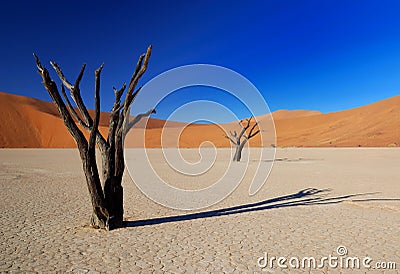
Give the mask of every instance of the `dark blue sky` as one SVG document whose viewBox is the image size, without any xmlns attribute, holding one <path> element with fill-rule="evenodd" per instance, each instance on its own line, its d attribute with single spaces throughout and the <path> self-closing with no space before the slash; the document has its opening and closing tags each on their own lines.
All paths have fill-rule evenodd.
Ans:
<svg viewBox="0 0 400 274">
<path fill-rule="evenodd" d="M 102 89 L 102 110 L 110 110 L 113 98 L 112 86 L 120 87 L 124 81 L 128 81 L 139 54 L 145 51 L 149 44 L 153 44 L 153 53 L 148 71 L 143 79 L 142 83 L 167 70 L 178 66 L 197 63 L 206 63 L 220 65 L 236 71 L 248 78 L 263 94 L 272 111 L 279 109 L 308 109 L 330 112 L 356 107 L 399 94 L 400 82 L 400 1 L 319 1 L 48 1 L 9 1 L 0 8 L 0 91 L 29 96 L 49 101 L 49 97 L 41 85 L 39 77 L 36 72 L 32 52 L 36 52 L 46 66 L 51 59 L 58 62 L 72 82 L 83 62 L 88 64 L 82 87 L 87 104 L 92 106 L 93 90 L 93 70 L 104 62 Z M 167 100 L 168 106 L 160 107 L 159 118 L 165 118 L 167 110 L 172 111 L 174 102 L 187 102 L 187 97 L 180 100 Z M 239 111 L 238 116 L 246 115 Z M 140 94 L 148 97 L 152 94 Z"/>
</svg>

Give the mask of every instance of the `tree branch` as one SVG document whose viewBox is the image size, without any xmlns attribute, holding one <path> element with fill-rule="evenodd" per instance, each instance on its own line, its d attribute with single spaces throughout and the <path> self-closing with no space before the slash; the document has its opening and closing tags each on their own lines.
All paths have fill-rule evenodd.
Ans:
<svg viewBox="0 0 400 274">
<path fill-rule="evenodd" d="M 56 72 L 65 87 L 66 86 L 69 90 L 73 89 L 74 86 L 67 80 L 62 71 L 58 65 L 57 63 L 50 61 L 50 63 Z"/>
<path fill-rule="evenodd" d="M 257 130 L 256 132 L 248 136 L 250 137 L 247 139 L 249 139 L 257 135 L 260 131 L 261 130 Z"/>
<path fill-rule="evenodd" d="M 83 64 L 75 82 L 73 86 L 68 80 L 67 80 L 58 64 L 55 62 L 50 62 L 63 84 L 70 90 L 71 97 L 75 103 L 82 117 L 81 119 L 77 119 L 78 115 L 72 113 L 82 127 L 91 132 L 93 121 L 85 105 L 81 96 L 80 91 L 79 85 L 82 79 L 85 70 L 86 64 Z M 101 151 L 105 151 L 108 146 L 107 142 L 96 128 L 96 141 Z M 67 104 L 72 108 L 73 108 L 71 103 L 68 99 Z M 64 98 L 67 97 L 65 93 Z"/>
<path fill-rule="evenodd" d="M 75 109 L 72 105 L 65 91 L 64 85 L 62 83 L 61 88 L 62 94 L 67 104 L 69 109 L 73 116 L 78 122 L 81 126 L 87 130 L 90 130 L 89 126 L 81 119 L 75 110 Z"/>
<path fill-rule="evenodd" d="M 234 131 L 235 132 L 229 131 L 230 135 L 234 138 L 236 139 L 237 137 L 237 133 L 238 132 Z"/>
<path fill-rule="evenodd" d="M 248 139 L 252 138 L 253 137 L 260 132 L 259 128 L 256 132 L 253 133 L 253 131 L 256 127 L 257 126 L 258 128 L 258 124 L 256 120 L 253 126 L 252 126 L 248 134 Z"/>
<path fill-rule="evenodd" d="M 47 69 L 43 67 L 37 55 L 34 54 L 38 71 L 41 76 L 43 80 L 43 84 L 46 89 L 51 97 L 56 106 L 61 117 L 68 130 L 75 140 L 75 141 L 80 149 L 87 149 L 87 142 L 83 134 L 79 129 L 75 123 L 63 101 L 61 97 L 56 84 L 51 78 Z"/>
<path fill-rule="evenodd" d="M 134 72 L 130 81 L 126 96 L 124 103 L 124 116 L 126 116 L 129 107 L 136 96 L 140 90 L 140 89 L 136 92 L 135 93 L 135 97 L 133 94 L 137 84 L 139 80 L 146 70 L 148 65 L 149 59 L 151 55 L 152 46 L 150 45 L 147 50 L 145 56 L 141 55 L 139 59 Z"/>
<path fill-rule="evenodd" d="M 126 135 L 133 126 L 138 123 L 141 119 L 149 116 L 156 113 L 156 111 L 155 109 L 151 109 L 144 113 L 138 114 L 133 120 L 128 123 L 127 124 L 124 131 L 124 135 Z"/>
<path fill-rule="evenodd" d="M 135 87 L 134 86 L 134 81 L 140 70 L 143 64 L 143 60 L 145 56 L 145 54 L 141 54 L 139 58 L 138 59 L 135 69 L 131 77 L 128 88 L 128 93 L 131 91 L 133 91 Z M 127 93 L 127 97 L 126 97 L 127 99 L 128 95 Z"/>
<path fill-rule="evenodd" d="M 117 128 L 118 124 L 120 107 L 121 107 L 121 100 L 120 100 L 126 87 L 126 84 L 124 83 L 121 88 L 122 89 L 117 90 L 114 86 L 115 99 L 113 107 L 110 113 L 109 128 L 108 138 L 108 142 L 110 146 L 114 146 L 115 138 L 115 132 Z"/>
<path fill-rule="evenodd" d="M 80 72 L 76 80 L 74 85 L 73 85 L 67 80 L 58 64 L 54 62 L 50 62 L 60 79 L 66 87 L 70 90 L 71 96 L 73 100 L 77 106 L 83 118 L 83 119 L 90 128 L 93 122 L 85 105 L 82 99 L 80 92 L 79 84 L 83 76 L 84 71 L 87 64 L 83 64 L 81 68 Z"/>
<path fill-rule="evenodd" d="M 100 90 L 100 77 L 104 64 L 102 64 L 95 72 L 95 96 L 94 94 L 95 102 L 95 109 L 94 120 L 93 124 L 91 128 L 89 140 L 89 150 L 93 150 L 94 152 L 95 146 L 96 136 L 98 131 L 98 127 L 100 118 L 100 98 L 99 94 Z"/>
<path fill-rule="evenodd" d="M 121 98 L 126 87 L 126 83 L 124 83 L 121 88 L 122 89 L 117 90 L 114 86 L 113 90 L 114 88 L 115 98 L 116 96 L 113 108 L 114 111 L 119 107 L 121 102 Z"/>
<path fill-rule="evenodd" d="M 229 139 L 232 144 L 237 145 L 238 145 L 237 142 L 238 141 L 235 141 L 227 135 L 225 135 L 225 138 Z"/>
<path fill-rule="evenodd" d="M 126 119 L 129 114 L 130 107 L 133 101 L 139 92 L 140 88 L 134 92 L 137 84 L 139 80 L 147 68 L 149 60 L 151 54 L 152 46 L 150 45 L 147 50 L 145 54 L 140 56 L 133 74 L 131 78 L 125 98 L 124 102 L 115 110 L 118 111 L 122 111 L 118 115 L 118 125 L 116 126 L 115 139 L 114 143 L 115 145 L 115 177 L 122 177 L 124 166 L 123 144 L 126 130 L 125 129 L 129 127 L 129 124 L 126 124 L 128 120 Z M 149 115 L 154 111 L 152 109 Z"/>
<path fill-rule="evenodd" d="M 123 104 L 123 109 L 121 114 L 120 112 L 118 124 L 116 131 L 117 131 L 117 135 L 122 137 L 125 131 L 124 128 L 126 128 L 125 124 L 127 115 L 129 115 L 130 106 L 135 98 L 138 94 L 142 88 L 140 88 L 134 92 L 134 90 L 140 78 L 146 70 L 148 65 L 149 59 L 151 55 L 152 46 L 150 45 L 147 50 L 145 55 L 142 54 L 139 58 L 135 70 L 133 74 L 127 91 L 125 100 Z M 122 140 L 119 137 L 118 139 Z"/>
<path fill-rule="evenodd" d="M 243 120 L 240 121 L 239 124 L 240 125 L 242 129 L 240 133 L 239 134 L 238 139 L 240 143 L 241 138 L 242 138 L 246 131 L 250 126 L 251 118 L 248 118 L 244 120 L 248 123 L 245 125 L 241 124 L 243 123 Z"/>
</svg>

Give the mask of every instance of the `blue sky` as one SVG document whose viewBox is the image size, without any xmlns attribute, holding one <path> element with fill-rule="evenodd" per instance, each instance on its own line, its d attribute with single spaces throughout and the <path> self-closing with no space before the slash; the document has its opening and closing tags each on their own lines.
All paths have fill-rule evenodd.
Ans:
<svg viewBox="0 0 400 274">
<path fill-rule="evenodd" d="M 0 10 L 0 91 L 23 95 L 49 101 L 49 96 L 43 88 L 35 68 L 32 52 L 37 53 L 45 65 L 51 60 L 58 62 L 68 77 L 74 80 L 82 63 L 87 63 L 87 70 L 81 88 L 88 106 L 93 106 L 93 70 L 104 62 L 102 85 L 102 108 L 106 111 L 111 108 L 113 97 L 112 86 L 118 87 L 129 79 L 139 54 L 145 51 L 149 44 L 153 44 L 153 53 L 148 70 L 142 80 L 143 84 L 159 74 L 178 66 L 200 63 L 220 65 L 240 73 L 252 82 L 261 92 L 272 111 L 279 109 L 306 109 L 330 112 L 357 107 L 399 94 L 400 82 L 400 1 L 322 1 L 313 1 L 46 1 L 7 1 Z M 211 99 L 217 102 L 235 105 L 234 101 L 218 92 L 202 91 L 198 87 L 187 93 L 177 92 L 175 99 L 164 100 L 158 107 L 157 118 L 166 118 L 179 104 L 192 100 Z M 246 110 L 238 106 L 236 110 L 239 119 L 247 115 Z M 148 91 L 143 97 L 152 96 Z"/>
</svg>

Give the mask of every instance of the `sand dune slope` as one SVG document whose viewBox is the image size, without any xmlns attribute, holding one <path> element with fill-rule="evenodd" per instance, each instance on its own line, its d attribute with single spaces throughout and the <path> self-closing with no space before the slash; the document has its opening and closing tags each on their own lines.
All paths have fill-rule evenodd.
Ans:
<svg viewBox="0 0 400 274">
<path fill-rule="evenodd" d="M 297 110 L 293 111 L 281 110 L 272 113 L 275 122 L 278 146 L 300 146 L 309 147 L 378 146 L 383 147 L 400 145 L 400 95 L 358 108 L 334 113 L 323 114 L 317 111 Z M 17 147 L 36 148 L 68 148 L 75 147 L 75 143 L 60 119 L 55 106 L 51 103 L 25 97 L 0 92 L 0 147 L 13 148 Z M 184 128 L 185 124 L 177 122 L 168 122 L 168 130 L 177 135 L 175 131 L 183 131 L 179 138 L 179 145 L 183 147 L 196 147 L 208 140 L 218 147 L 229 147 L 229 142 L 224 137 L 224 133 L 218 125 L 189 125 Z M 160 147 L 162 130 L 166 121 L 150 118 L 146 131 L 146 147 Z M 100 125 L 100 129 L 103 134 L 107 134 L 108 113 L 102 113 Z M 164 146 L 176 146 L 177 140 L 165 140 Z M 255 138 L 251 143 L 252 146 L 260 146 L 260 139 Z M 233 123 L 223 126 L 230 129 L 238 127 L 237 123 Z M 256 117 L 261 119 L 270 119 L 270 115 Z M 144 128 L 146 121 L 142 121 L 138 128 Z M 136 146 L 132 141 L 128 140 L 129 146 Z M 168 136 L 166 131 L 163 136 Z"/>
<path fill-rule="evenodd" d="M 75 143 L 61 120 L 54 104 L 50 102 L 46 102 L 28 97 L 14 95 L 0 92 L 0 147 L 5 148 L 71 148 L 76 147 Z M 105 137 L 108 132 L 109 113 L 102 111 L 100 122 L 100 131 Z M 151 119 L 147 125 L 148 129 L 163 127 L 166 121 L 157 119 Z M 167 126 L 172 126 L 182 124 L 177 122 L 169 122 Z M 143 127 L 146 123 L 145 119 L 136 126 Z M 93 117 L 93 111 L 89 110 L 90 113 Z M 86 134 L 85 130 L 82 131 Z"/>
<path fill-rule="evenodd" d="M 279 110 L 272 113 L 274 120 L 278 120 L 294 118 L 305 117 L 322 114 L 322 113 L 318 111 L 300 110 Z M 260 118 L 263 116 L 259 117 Z"/>
<path fill-rule="evenodd" d="M 278 139 L 278 145 L 287 146 L 384 146 L 400 146 L 400 96 L 396 96 L 391 98 L 358 108 L 334 113 L 323 114 L 289 119 L 284 119 L 276 121 L 276 127 Z"/>
<path fill-rule="evenodd" d="M 70 148 L 75 147 L 75 143 L 68 131 L 59 117 L 57 110 L 53 103 L 38 100 L 22 96 L 18 96 L 0 92 L 0 147 L 15 148 Z M 105 126 L 108 120 L 108 113 L 101 113 L 100 129 L 102 133 L 106 133 L 107 129 Z"/>
<path fill-rule="evenodd" d="M 391 98 L 358 108 L 334 113 L 323 114 L 317 111 L 289 111 L 285 110 L 272 113 L 276 129 L 277 142 L 277 146 L 316 147 L 400 147 L 400 96 L 396 96 Z M 230 146 L 229 142 L 224 138 L 224 134 L 220 127 L 213 125 L 190 125 L 184 129 L 180 137 L 180 145 L 184 147 L 197 147 L 205 141 L 211 141 L 216 147 L 226 147 Z M 146 138 L 146 147 L 161 147 L 160 141 L 161 129 L 154 128 L 147 131 Z M 259 147 L 261 144 L 260 138 L 255 138 L 250 141 L 251 146 Z M 240 129 L 237 122 L 222 126 L 229 129 Z M 258 116 L 258 120 L 270 119 L 271 115 Z"/>
</svg>

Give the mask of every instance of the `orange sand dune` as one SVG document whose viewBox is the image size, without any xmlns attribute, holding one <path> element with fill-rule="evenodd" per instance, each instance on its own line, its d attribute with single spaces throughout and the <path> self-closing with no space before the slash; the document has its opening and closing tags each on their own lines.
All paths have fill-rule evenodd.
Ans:
<svg viewBox="0 0 400 274">
<path fill-rule="evenodd" d="M 358 108 L 334 113 L 322 114 L 317 111 L 298 110 L 294 111 L 281 110 L 273 113 L 277 134 L 277 146 L 331 147 L 356 146 L 400 146 L 400 95 L 391 98 Z M 14 148 L 18 147 L 37 148 L 66 148 L 75 147 L 75 143 L 60 119 L 54 104 L 26 97 L 13 95 L 0 92 L 0 147 Z M 209 141 L 218 147 L 229 147 L 229 142 L 224 136 L 223 130 L 217 125 L 188 125 L 184 129 L 179 139 L 179 145 L 183 147 L 197 147 L 205 141 Z M 146 133 L 146 147 L 161 147 L 161 133 L 166 121 L 151 118 L 147 124 Z M 176 134 L 185 124 L 177 122 L 169 122 L 163 136 Z M 103 134 L 107 134 L 108 113 L 102 113 L 100 129 Z M 164 140 L 164 146 L 176 146 L 177 139 L 173 140 Z M 260 146 L 260 139 L 254 138 L 251 143 L 252 146 Z M 230 130 L 238 127 L 237 122 L 226 125 Z M 145 121 L 142 121 L 138 126 L 143 133 Z M 127 138 L 128 146 L 137 146 Z M 269 119 L 269 115 L 257 117 L 259 119 Z"/>
<path fill-rule="evenodd" d="M 336 146 L 340 147 L 355 146 L 369 147 L 376 146 L 384 147 L 400 146 L 400 96 L 396 96 L 391 98 L 361 107 L 344 111 L 282 120 L 276 121 L 276 127 L 278 139 L 278 145 L 283 146 Z"/>
<path fill-rule="evenodd" d="M 67 130 L 60 119 L 56 116 L 57 112 L 53 104 L 25 97 L 8 94 L 4 93 L 0 93 L 0 115 L 1 119 L 0 128 L 0 147 L 5 147 L 9 148 L 18 147 L 32 148 L 39 147 L 73 147 L 74 143 Z"/>
<path fill-rule="evenodd" d="M 322 113 L 318 111 L 300 110 L 279 110 L 272 113 L 274 120 L 278 120 L 294 118 L 311 116 L 320 114 Z M 260 118 L 262 117 L 258 117 L 256 118 Z"/>
<path fill-rule="evenodd" d="M 279 111 L 272 113 L 275 123 L 277 139 L 277 146 L 316 147 L 394 147 L 400 145 L 400 96 L 397 96 L 372 104 L 358 108 L 334 113 L 323 114 L 316 111 Z M 230 145 L 228 140 L 224 138 L 224 132 L 217 125 L 190 125 L 184 129 L 180 138 L 180 146 L 185 147 L 197 147 L 205 141 L 211 141 L 216 147 L 229 147 Z M 146 131 L 146 147 L 161 147 L 160 138 L 162 129 L 154 128 Z M 255 138 L 250 141 L 251 146 L 261 146 L 260 138 Z M 228 129 L 235 129 L 239 130 L 239 125 L 235 122 L 225 125 Z M 256 117 L 260 120 L 270 119 L 270 115 Z M 169 146 L 177 145 L 174 143 L 164 142 Z"/>
<path fill-rule="evenodd" d="M 14 95 L 0 92 L 0 147 L 5 148 L 71 148 L 76 147 L 75 142 L 59 117 L 57 109 L 53 103 L 43 101 L 27 97 Z M 106 136 L 108 129 L 109 113 L 102 112 L 100 122 L 100 130 L 103 135 Z M 166 121 L 157 119 L 151 119 L 147 125 L 147 129 L 163 127 Z M 182 123 L 173 122 L 169 122 L 167 126 L 173 126 Z M 136 126 L 144 127 L 146 121 L 142 121 Z M 90 114 L 93 115 L 93 111 L 89 110 Z M 83 132 L 87 135 L 85 129 Z"/>
</svg>

